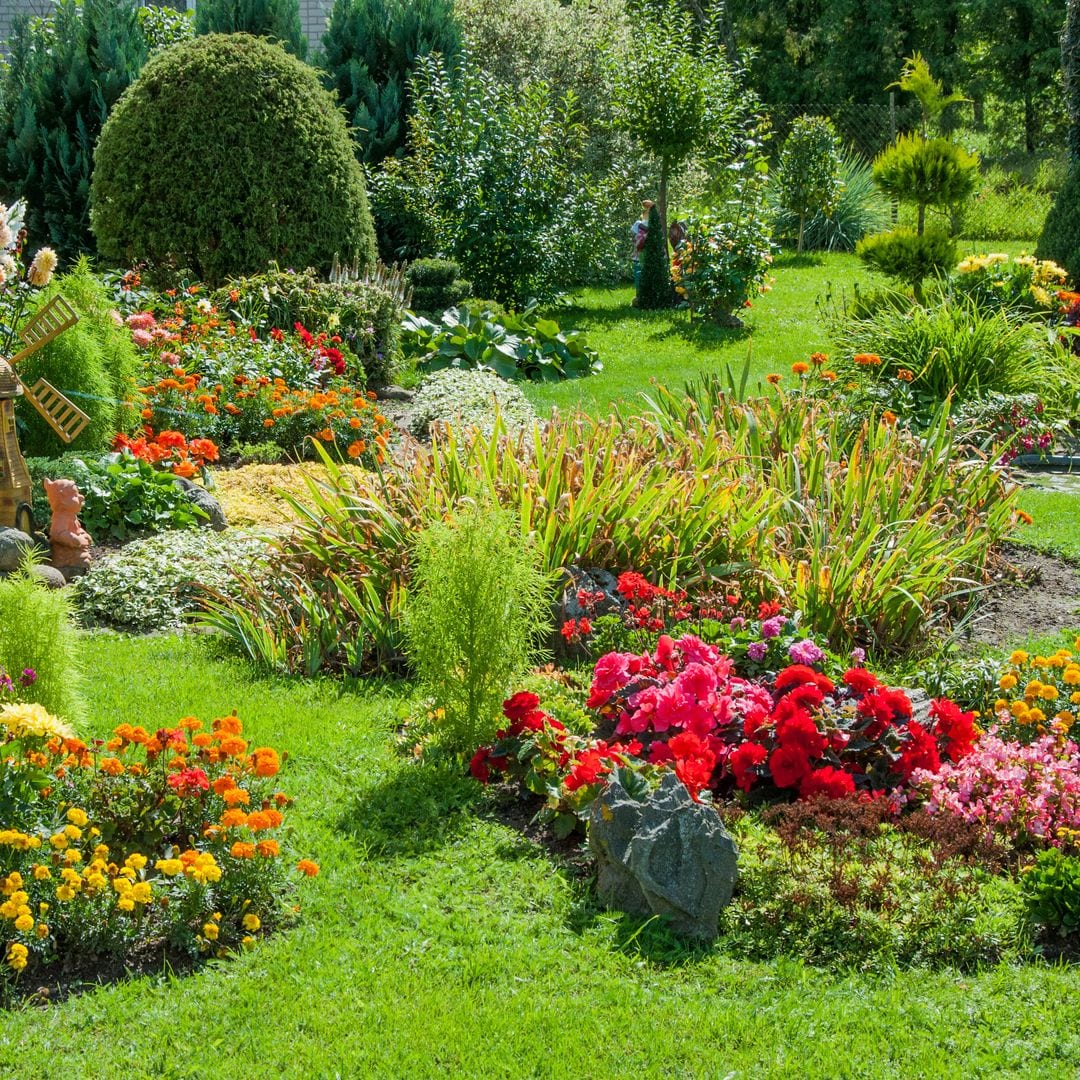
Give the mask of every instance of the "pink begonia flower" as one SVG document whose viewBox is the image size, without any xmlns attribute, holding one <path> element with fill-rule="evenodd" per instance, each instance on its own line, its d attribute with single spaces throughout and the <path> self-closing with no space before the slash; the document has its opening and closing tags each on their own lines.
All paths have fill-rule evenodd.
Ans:
<svg viewBox="0 0 1080 1080">
<path fill-rule="evenodd" d="M 794 663 L 812 666 L 824 659 L 825 653 L 810 639 L 804 639 L 803 641 L 794 643 L 789 647 L 789 656 Z"/>
<path fill-rule="evenodd" d="M 138 312 L 128 316 L 126 320 L 127 325 L 133 330 L 151 330 L 156 324 L 156 320 L 154 316 L 151 312 Z"/>
<path fill-rule="evenodd" d="M 132 330 L 132 339 L 135 345 L 141 348 L 148 348 L 152 343 L 153 339 L 152 335 L 149 331 L 141 329 Z"/>
</svg>

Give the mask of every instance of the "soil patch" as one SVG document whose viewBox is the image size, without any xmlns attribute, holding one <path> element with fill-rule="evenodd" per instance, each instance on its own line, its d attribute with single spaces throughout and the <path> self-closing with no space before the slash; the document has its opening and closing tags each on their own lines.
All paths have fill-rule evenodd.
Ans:
<svg viewBox="0 0 1080 1080">
<path fill-rule="evenodd" d="M 964 638 L 971 644 L 1001 645 L 1024 640 L 1029 636 L 1043 636 L 1080 629 L 1080 570 L 1064 560 L 1015 545 L 1005 545 L 1001 553 L 1014 572 L 1004 570 L 981 601 Z"/>
</svg>

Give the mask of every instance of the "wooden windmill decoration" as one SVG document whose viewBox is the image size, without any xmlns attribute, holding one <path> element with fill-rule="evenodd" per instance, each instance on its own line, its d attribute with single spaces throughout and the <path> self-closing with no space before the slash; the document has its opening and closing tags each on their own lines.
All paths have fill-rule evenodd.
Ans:
<svg viewBox="0 0 1080 1080">
<path fill-rule="evenodd" d="M 18 333 L 25 346 L 8 359 L 0 358 L 0 526 L 16 527 L 32 533 L 33 523 L 30 506 L 32 499 L 31 479 L 18 445 L 15 423 L 15 400 L 22 395 L 29 402 L 64 443 L 70 444 L 89 424 L 90 418 L 44 378 L 39 378 L 32 387 L 24 384 L 17 375 L 16 366 L 76 323 L 79 317 L 65 299 L 57 295 L 41 308 Z"/>
</svg>

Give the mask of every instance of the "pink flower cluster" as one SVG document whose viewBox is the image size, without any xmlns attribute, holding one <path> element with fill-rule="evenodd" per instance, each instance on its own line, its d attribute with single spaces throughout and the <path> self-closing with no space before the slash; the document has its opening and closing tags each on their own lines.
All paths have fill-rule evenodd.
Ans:
<svg viewBox="0 0 1080 1080">
<path fill-rule="evenodd" d="M 996 834 L 1014 843 L 1062 844 L 1064 831 L 1080 829 L 1080 750 L 1075 743 L 1047 735 L 1028 745 L 1004 741 L 993 730 L 981 737 L 973 751 L 957 763 L 944 763 L 935 773 L 918 769 L 912 777 L 930 813 L 950 812 L 966 821 L 982 823 L 989 834 Z"/>
</svg>

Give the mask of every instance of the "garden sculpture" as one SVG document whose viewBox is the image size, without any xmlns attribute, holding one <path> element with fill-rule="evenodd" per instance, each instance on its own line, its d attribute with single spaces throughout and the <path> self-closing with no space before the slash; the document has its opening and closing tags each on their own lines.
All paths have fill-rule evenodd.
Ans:
<svg viewBox="0 0 1080 1080">
<path fill-rule="evenodd" d="M 89 417 L 42 377 L 31 387 L 23 384 L 16 371 L 16 365 L 75 324 L 79 318 L 64 298 L 58 295 L 45 304 L 27 323 L 19 334 L 26 346 L 9 359 L 0 358 L 0 526 L 17 527 L 28 533 L 34 531 L 31 507 L 32 486 L 28 470 L 17 441 L 14 400 L 24 396 L 65 444 L 71 443 L 88 425 Z"/>
<path fill-rule="evenodd" d="M 66 579 L 79 575 L 89 569 L 92 539 L 80 523 L 77 516 L 86 501 L 73 480 L 66 479 L 50 480 L 45 478 L 44 485 L 52 513 L 49 535 L 52 565 L 63 573 Z"/>
</svg>

